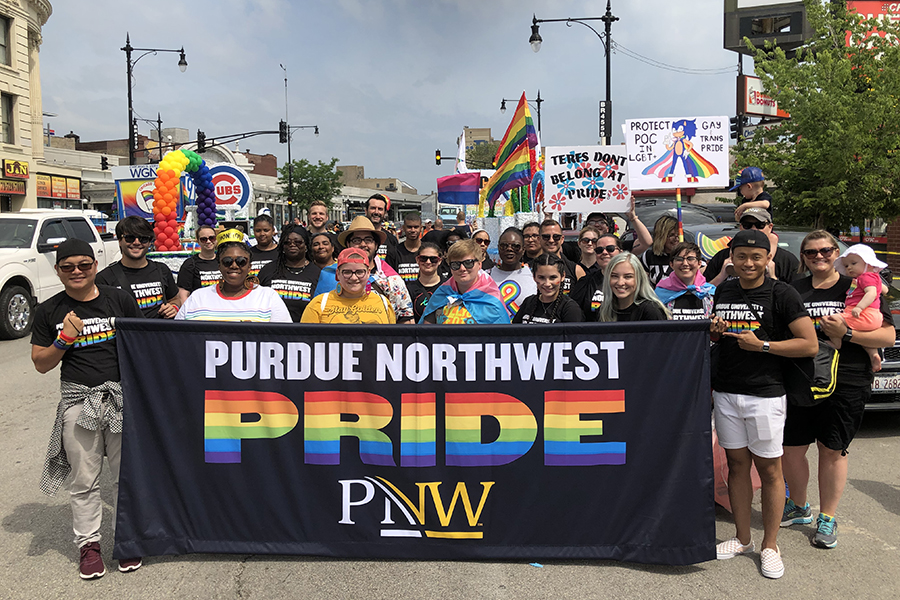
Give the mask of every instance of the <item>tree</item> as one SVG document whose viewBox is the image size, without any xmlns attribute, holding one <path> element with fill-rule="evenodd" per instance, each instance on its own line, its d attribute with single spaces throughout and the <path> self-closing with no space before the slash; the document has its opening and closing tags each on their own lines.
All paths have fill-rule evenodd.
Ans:
<svg viewBox="0 0 900 600">
<path fill-rule="evenodd" d="M 842 3 L 822 4 L 822 0 L 804 0 L 814 35 L 789 59 L 778 46 L 755 51 L 756 73 L 765 89 L 791 117 L 765 132 L 759 127 L 752 139 L 737 145 L 735 169 L 758 164 L 777 187 L 771 191 L 781 222 L 839 229 L 876 216 L 888 220 L 900 215 L 900 111 L 897 104 L 900 97 L 900 26 L 884 21 L 864 20 L 854 13 L 848 13 Z"/>
<path fill-rule="evenodd" d="M 342 172 L 335 168 L 338 162 L 338 158 L 332 158 L 329 163 L 324 163 L 320 160 L 316 165 L 306 159 L 292 160 L 293 168 L 290 178 L 292 182 L 292 189 L 288 190 L 289 172 L 289 164 L 284 164 L 279 169 L 279 181 L 288 197 L 293 199 L 294 211 L 307 210 L 311 203 L 316 200 L 321 200 L 330 208 L 332 204 L 332 200 L 340 191 L 342 187 L 340 180 Z"/>
<path fill-rule="evenodd" d="M 492 168 L 492 162 L 495 156 L 500 143 L 499 141 L 495 141 L 477 144 L 471 149 L 466 149 L 466 163 L 468 168 L 473 169 L 488 169 Z"/>
</svg>

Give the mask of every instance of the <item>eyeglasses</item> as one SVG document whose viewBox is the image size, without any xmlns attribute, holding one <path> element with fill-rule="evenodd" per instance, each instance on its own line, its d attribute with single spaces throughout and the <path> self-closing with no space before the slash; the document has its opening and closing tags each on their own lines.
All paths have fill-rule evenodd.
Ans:
<svg viewBox="0 0 900 600">
<path fill-rule="evenodd" d="M 476 238 L 474 238 L 474 241 L 480 245 L 487 246 L 490 244 L 490 239 Z"/>
<path fill-rule="evenodd" d="M 598 238 L 585 237 L 580 240 L 578 240 L 582 243 L 593 245 L 597 244 L 599 240 Z"/>
<path fill-rule="evenodd" d="M 65 264 L 59 264 L 58 267 L 59 270 L 66 273 L 70 273 L 76 270 L 76 269 L 83 273 L 88 271 L 92 268 L 96 261 L 91 261 L 89 262 L 84 262 L 76 264 L 69 263 Z"/>
<path fill-rule="evenodd" d="M 284 242 L 284 246 L 291 246 L 302 247 L 300 246 L 306 245 L 305 244 L 304 240 L 300 239 L 286 239 Z"/>
<path fill-rule="evenodd" d="M 354 278 L 362 278 L 367 275 L 368 271 L 360 269 L 362 270 L 341 270 L 340 272 L 341 276 L 347 279 Z"/>
<path fill-rule="evenodd" d="M 433 264 L 437 264 L 441 261 L 441 257 L 437 256 L 423 256 L 421 255 L 416 257 L 417 262 L 424 264 L 429 263 Z"/>
<path fill-rule="evenodd" d="M 821 254 L 823 258 L 829 258 L 839 248 L 833 247 L 828 247 L 820 249 L 805 249 L 801 251 L 801 254 L 807 258 L 813 259 L 819 254 Z"/>
<path fill-rule="evenodd" d="M 507 250 L 518 251 L 522 249 L 522 245 L 515 243 L 502 243 L 502 242 L 497 245 L 500 250 Z"/>
<path fill-rule="evenodd" d="M 740 224 L 741 228 L 745 230 L 749 230 L 755 228 L 760 230 L 765 228 L 769 223 L 761 223 L 757 221 L 741 221 Z"/>
<path fill-rule="evenodd" d="M 472 270 L 474 266 L 477 261 L 474 259 L 468 259 L 461 261 L 451 261 L 449 264 L 451 271 L 458 271 L 461 267 L 465 267 L 468 270 Z"/>
<path fill-rule="evenodd" d="M 541 234 L 541 238 L 545 241 L 550 241 L 552 240 L 557 242 L 562 240 L 564 235 L 560 234 Z"/>
<path fill-rule="evenodd" d="M 596 249 L 597 252 L 601 253 L 605 252 L 609 254 L 612 254 L 619 250 L 618 246 L 614 245 L 606 245 L 608 246 L 599 247 L 599 245 Z"/>
<path fill-rule="evenodd" d="M 356 245 L 365 243 L 366 244 L 374 244 L 376 240 L 371 235 L 366 237 L 354 237 L 349 240 L 349 243 Z"/>
<path fill-rule="evenodd" d="M 138 236 L 127 234 L 120 237 L 120 239 L 125 239 L 126 243 L 131 244 L 138 240 L 142 244 L 149 244 L 151 240 L 151 236 Z"/>
<path fill-rule="evenodd" d="M 216 242 L 216 237 L 214 236 L 210 236 L 208 237 L 198 237 L 198 241 L 202 243 Z"/>
<path fill-rule="evenodd" d="M 524 234 L 523 237 L 526 240 L 536 239 L 540 237 L 540 235 L 538 234 Z"/>
<path fill-rule="evenodd" d="M 225 267 L 228 268 L 235 264 L 239 268 L 244 268 L 249 262 L 249 258 L 242 256 L 235 257 L 227 256 L 220 259 L 220 264 Z"/>
<path fill-rule="evenodd" d="M 681 264 L 686 262 L 689 264 L 695 264 L 699 262 L 699 258 L 695 256 L 691 256 L 685 257 L 678 256 L 673 258 L 672 262 L 676 264 Z"/>
</svg>

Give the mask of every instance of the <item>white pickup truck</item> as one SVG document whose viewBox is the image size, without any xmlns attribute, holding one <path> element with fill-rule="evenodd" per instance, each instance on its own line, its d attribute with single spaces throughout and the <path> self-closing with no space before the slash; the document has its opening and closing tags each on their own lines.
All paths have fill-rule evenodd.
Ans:
<svg viewBox="0 0 900 600">
<path fill-rule="evenodd" d="M 55 271 L 55 251 L 59 244 L 69 238 L 77 238 L 89 242 L 93 246 L 99 271 L 120 257 L 119 247 L 113 235 L 107 234 L 101 235 L 86 213 L 76 210 L 37 210 L 25 209 L 21 212 L 0 214 L 0 339 L 11 339 L 24 337 L 31 331 L 34 315 L 34 306 L 61 291 L 63 287 Z"/>
</svg>

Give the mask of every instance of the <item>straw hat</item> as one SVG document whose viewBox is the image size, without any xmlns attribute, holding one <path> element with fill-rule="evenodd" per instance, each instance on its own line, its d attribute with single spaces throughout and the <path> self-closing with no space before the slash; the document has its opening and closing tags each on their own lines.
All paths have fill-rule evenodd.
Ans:
<svg viewBox="0 0 900 600">
<path fill-rule="evenodd" d="M 384 244 L 386 241 L 386 233 L 380 230 L 376 230 L 369 218 L 362 216 L 357 216 L 351 223 L 349 227 L 338 235 L 338 240 L 341 246 L 347 247 L 347 240 L 357 232 L 366 232 L 371 233 L 379 240 L 379 244 Z"/>
</svg>

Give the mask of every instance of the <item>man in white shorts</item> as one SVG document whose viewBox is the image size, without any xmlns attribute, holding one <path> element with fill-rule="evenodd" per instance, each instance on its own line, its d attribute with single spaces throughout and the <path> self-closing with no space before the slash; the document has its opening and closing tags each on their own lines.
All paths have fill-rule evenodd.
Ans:
<svg viewBox="0 0 900 600">
<path fill-rule="evenodd" d="M 770 239 L 761 230 L 742 230 L 731 240 L 730 253 L 738 279 L 727 280 L 716 290 L 711 328 L 714 338 L 720 333 L 718 366 L 712 381 L 715 420 L 719 443 L 725 450 L 729 468 L 728 487 L 736 528 L 736 537 L 717 545 L 717 558 L 726 559 L 755 551 L 750 528 L 752 494 L 751 465 L 755 464 L 762 483 L 763 537 L 760 554 L 762 575 L 779 579 L 785 571 L 776 540 L 784 504 L 784 483 L 781 463 L 783 434 L 786 410 L 786 395 L 782 375 L 783 357 L 809 357 L 817 354 L 818 344 L 813 324 L 798 293 L 789 285 L 767 277 L 766 270 L 770 249 Z"/>
</svg>

